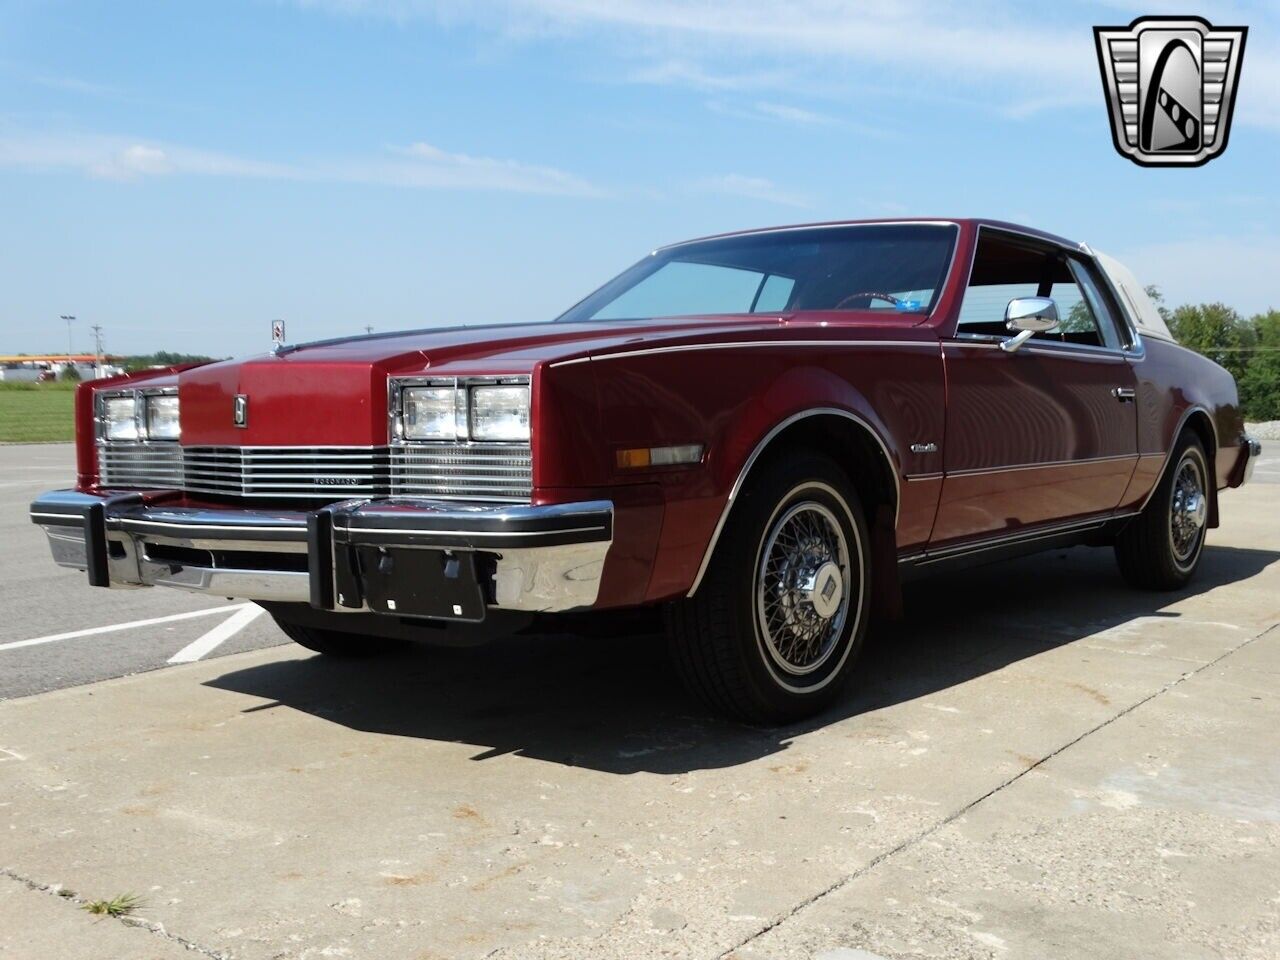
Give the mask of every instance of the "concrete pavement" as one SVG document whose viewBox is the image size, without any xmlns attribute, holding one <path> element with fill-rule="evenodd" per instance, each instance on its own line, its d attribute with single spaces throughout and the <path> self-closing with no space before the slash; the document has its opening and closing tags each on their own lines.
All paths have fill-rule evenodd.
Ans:
<svg viewBox="0 0 1280 960">
<path fill-rule="evenodd" d="M 71 444 L 27 445 L 0 445 L 0 626 L 0 700 L 165 667 L 168 659 L 224 623 L 235 611 L 213 612 L 231 606 L 226 600 L 167 590 L 104 590 L 87 588 L 84 574 L 53 565 L 43 532 L 28 521 L 29 502 L 43 491 L 74 485 L 74 454 Z M 259 616 L 204 655 L 215 656 L 289 642 L 267 616 Z M 203 611 L 211 612 L 188 619 L 164 620 L 125 630 L 98 632 L 105 628 Z M 11 646 L 37 639 L 62 636 L 69 633 L 82 635 L 29 646 Z"/>
<path fill-rule="evenodd" d="M 336 665 L 292 647 L 255 651 L 0 703 L 0 889 L 50 916 L 41 942 L 0 930 L 1 957 L 51 956 L 87 935 L 76 905 L 26 885 L 66 885 L 84 899 L 140 892 L 149 929 L 89 926 L 129 938 L 128 952 L 103 940 L 101 956 L 157 956 L 180 941 L 208 956 L 229 958 L 738 957 L 742 960 L 990 957 L 1091 958 L 1275 957 L 1280 951 L 1280 783 L 1276 691 L 1280 654 L 1280 517 L 1274 484 L 1224 494 L 1224 528 L 1212 533 L 1197 582 L 1180 595 L 1137 594 L 1121 584 L 1108 551 L 1072 550 L 914 585 L 905 623 L 875 635 L 856 686 L 835 711 L 815 722 L 777 731 L 747 730 L 706 718 L 675 688 L 655 640 L 539 637 L 472 650 L 409 650 L 388 660 Z"/>
</svg>

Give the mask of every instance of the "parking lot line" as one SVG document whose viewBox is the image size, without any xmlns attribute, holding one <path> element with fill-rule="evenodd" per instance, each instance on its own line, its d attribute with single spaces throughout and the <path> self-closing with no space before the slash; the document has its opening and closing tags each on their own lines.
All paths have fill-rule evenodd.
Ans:
<svg viewBox="0 0 1280 960">
<path fill-rule="evenodd" d="M 207 632 L 180 650 L 167 661 L 172 664 L 193 662 L 199 660 L 237 633 L 264 612 L 262 608 L 252 604 L 246 604 L 225 621 Z"/>
<path fill-rule="evenodd" d="M 0 643 L 0 651 L 44 644 L 65 640 L 133 629 L 160 624 L 244 610 L 255 606 L 249 603 L 240 603 L 164 616 L 93 628 L 4 643 Z"/>
</svg>

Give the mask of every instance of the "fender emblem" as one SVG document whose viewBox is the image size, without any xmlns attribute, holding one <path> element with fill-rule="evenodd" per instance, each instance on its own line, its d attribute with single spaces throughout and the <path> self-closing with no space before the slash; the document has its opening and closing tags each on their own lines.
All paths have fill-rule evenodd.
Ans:
<svg viewBox="0 0 1280 960">
<path fill-rule="evenodd" d="M 234 400 L 233 409 L 233 422 L 236 427 L 241 428 L 247 428 L 248 406 L 248 402 L 249 398 L 245 395 L 236 395 Z"/>
<path fill-rule="evenodd" d="M 937 450 L 937 444 L 933 442 L 926 443 L 914 443 L 909 446 L 912 453 L 920 454 L 935 453 Z"/>
</svg>

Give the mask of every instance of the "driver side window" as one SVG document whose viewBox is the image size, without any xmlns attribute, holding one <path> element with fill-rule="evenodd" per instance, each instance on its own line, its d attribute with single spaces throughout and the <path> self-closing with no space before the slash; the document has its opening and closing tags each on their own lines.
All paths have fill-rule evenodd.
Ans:
<svg viewBox="0 0 1280 960">
<path fill-rule="evenodd" d="M 958 319 L 957 337 L 1006 337 L 1010 335 L 1004 322 L 1005 309 L 1011 299 L 1040 296 L 1053 298 L 1057 307 L 1060 325 L 1052 331 L 1034 334 L 1033 341 L 1118 348 L 1118 338 L 1105 310 L 1105 302 L 1085 267 L 1057 248 L 1018 238 L 1005 237 L 984 230 L 980 237 L 972 271 Z"/>
</svg>

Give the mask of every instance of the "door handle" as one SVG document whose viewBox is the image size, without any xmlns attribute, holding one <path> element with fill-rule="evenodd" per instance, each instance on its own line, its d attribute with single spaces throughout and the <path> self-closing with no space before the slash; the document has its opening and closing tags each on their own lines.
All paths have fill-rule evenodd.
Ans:
<svg viewBox="0 0 1280 960">
<path fill-rule="evenodd" d="M 1114 387 L 1111 391 L 1112 396 L 1116 398 L 1119 402 L 1124 402 L 1133 401 L 1136 397 L 1136 391 L 1134 388 L 1120 387 Z"/>
</svg>

